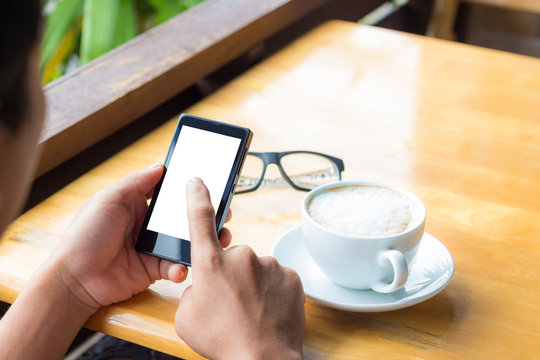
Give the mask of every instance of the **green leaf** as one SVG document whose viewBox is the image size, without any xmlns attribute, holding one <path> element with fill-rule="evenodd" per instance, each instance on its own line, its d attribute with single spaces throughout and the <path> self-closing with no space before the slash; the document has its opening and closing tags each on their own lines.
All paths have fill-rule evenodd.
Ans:
<svg viewBox="0 0 540 360">
<path fill-rule="evenodd" d="M 58 3 L 56 7 L 46 19 L 45 31 L 42 46 L 42 51 L 40 63 L 40 69 L 43 71 L 58 47 L 65 35 L 71 27 L 76 26 L 77 21 L 81 15 L 83 0 L 63 0 Z"/>
<path fill-rule="evenodd" d="M 156 13 L 156 24 L 160 24 L 173 17 L 179 13 L 183 10 L 178 4 L 176 0 L 148 0 L 148 3 L 155 9 Z"/>
<path fill-rule="evenodd" d="M 85 64 L 111 50 L 117 46 L 133 38 L 137 35 L 137 31 L 135 15 L 135 9 L 133 0 L 85 0 L 83 12 L 83 24 L 82 29 L 80 54 L 81 64 Z"/>
<path fill-rule="evenodd" d="M 78 42 L 78 38 L 80 35 L 80 21 L 77 21 L 76 25 L 71 27 L 66 33 L 50 58 L 46 65 L 42 70 L 42 82 L 44 84 L 55 79 L 63 74 L 65 67 L 65 63 L 69 57 L 73 54 Z"/>
<path fill-rule="evenodd" d="M 186 10 L 194 6 L 203 1 L 204 0 L 177 0 L 178 7 L 179 6 L 182 10 L 182 11 Z"/>
<path fill-rule="evenodd" d="M 102 55 L 114 47 L 115 37 L 116 22 L 119 6 L 119 0 L 85 0 L 83 11 L 83 21 L 81 37 L 81 47 L 80 52 L 81 64 L 85 64 Z"/>
<path fill-rule="evenodd" d="M 76 26 L 80 27 L 80 20 L 82 15 L 82 25 L 80 45 L 80 63 L 84 64 L 98 57 L 119 45 L 135 37 L 139 30 L 143 30 L 155 16 L 157 25 L 173 17 L 184 10 L 201 2 L 203 0 L 42 0 L 43 3 L 47 3 L 47 8 L 50 13 L 47 18 L 42 50 L 42 56 L 40 66 L 43 72 L 57 52 L 62 41 L 68 32 Z M 137 16 L 136 8 L 143 12 Z"/>
<path fill-rule="evenodd" d="M 148 3 L 153 7 L 156 12 L 156 24 L 159 24 L 175 16 L 183 11 L 188 9 L 204 0 L 148 0 Z"/>
<path fill-rule="evenodd" d="M 115 37 L 113 46 L 115 47 L 124 43 L 135 37 L 137 34 L 136 16 L 135 7 L 133 0 L 120 0 L 118 11 L 118 17 L 116 22 Z"/>
</svg>

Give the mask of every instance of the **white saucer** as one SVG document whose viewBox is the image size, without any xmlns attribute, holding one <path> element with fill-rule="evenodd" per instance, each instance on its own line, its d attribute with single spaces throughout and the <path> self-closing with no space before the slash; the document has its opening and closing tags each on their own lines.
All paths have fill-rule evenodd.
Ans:
<svg viewBox="0 0 540 360">
<path fill-rule="evenodd" d="M 281 265 L 294 269 L 299 275 L 302 281 L 305 293 L 309 297 L 330 307 L 351 311 L 364 312 L 379 312 L 400 309 L 419 303 L 436 295 L 448 284 L 454 274 L 454 263 L 451 255 L 446 247 L 432 235 L 425 233 L 419 247 L 416 259 L 412 265 L 408 280 L 404 287 L 395 293 L 383 294 L 368 290 L 354 290 L 342 287 L 331 282 L 312 260 L 304 244 L 301 227 L 297 226 L 284 234 L 276 242 L 272 250 L 272 254 Z"/>
</svg>

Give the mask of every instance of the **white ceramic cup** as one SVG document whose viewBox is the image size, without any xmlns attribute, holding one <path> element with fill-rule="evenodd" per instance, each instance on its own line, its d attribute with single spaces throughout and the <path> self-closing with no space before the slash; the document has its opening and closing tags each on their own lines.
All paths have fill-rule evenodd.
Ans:
<svg viewBox="0 0 540 360">
<path fill-rule="evenodd" d="M 326 184 L 311 190 L 305 197 L 301 206 L 301 219 L 303 236 L 308 251 L 317 265 L 327 276 L 330 280 L 339 285 L 353 289 L 372 290 L 382 293 L 392 293 L 403 287 L 408 278 L 410 266 L 414 259 L 421 239 L 423 235 L 426 215 L 426 209 L 422 201 L 415 195 L 410 192 L 391 185 L 377 182 L 361 181 L 340 181 L 334 183 Z M 313 219 L 309 213 L 308 207 L 313 197 L 326 191 L 337 188 L 351 186 L 376 186 L 396 191 L 406 197 L 414 213 L 413 220 L 403 232 L 392 235 L 368 237 L 346 235 L 323 226 Z"/>
</svg>

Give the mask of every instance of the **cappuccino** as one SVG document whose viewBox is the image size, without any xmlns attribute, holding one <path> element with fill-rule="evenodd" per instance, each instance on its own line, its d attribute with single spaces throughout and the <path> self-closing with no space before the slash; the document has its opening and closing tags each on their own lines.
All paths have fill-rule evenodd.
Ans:
<svg viewBox="0 0 540 360">
<path fill-rule="evenodd" d="M 312 219 L 329 230 L 346 235 L 360 237 L 376 237 L 389 236 L 401 233 L 409 229 L 416 222 L 414 207 L 410 198 L 402 193 L 386 187 L 371 185 L 347 185 L 329 189 L 313 196 L 307 205 L 307 210 Z"/>
</svg>

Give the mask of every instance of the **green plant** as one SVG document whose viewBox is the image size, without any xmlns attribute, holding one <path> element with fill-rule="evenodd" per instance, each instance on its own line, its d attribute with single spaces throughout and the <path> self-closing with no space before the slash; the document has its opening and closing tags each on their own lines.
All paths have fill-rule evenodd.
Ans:
<svg viewBox="0 0 540 360">
<path fill-rule="evenodd" d="M 128 41 L 149 28 L 165 21 L 203 0 L 44 0 L 45 28 L 40 66 L 44 83 L 54 80 L 74 68 L 87 63 L 114 48 Z"/>
</svg>

